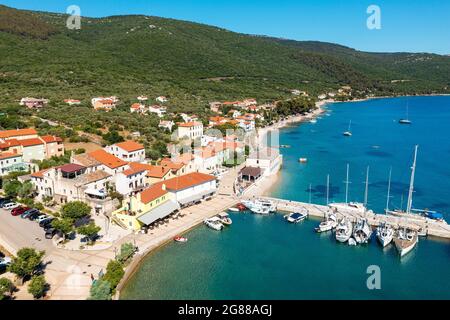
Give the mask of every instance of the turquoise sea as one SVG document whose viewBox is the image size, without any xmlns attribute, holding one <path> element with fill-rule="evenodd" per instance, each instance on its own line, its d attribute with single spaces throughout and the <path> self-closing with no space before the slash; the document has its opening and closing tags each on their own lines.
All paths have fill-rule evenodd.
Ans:
<svg viewBox="0 0 450 320">
<path fill-rule="evenodd" d="M 310 219 L 300 224 L 292 225 L 285 222 L 281 214 L 264 217 L 247 213 L 232 215 L 233 225 L 222 232 L 215 232 L 202 225 L 186 234 L 189 239 L 187 244 L 171 243 L 148 255 L 122 292 L 121 299 L 450 299 L 450 241 L 422 237 L 413 252 L 400 260 L 393 245 L 383 250 L 374 240 L 367 246 L 351 247 L 337 243 L 331 233 L 318 235 L 313 230 L 320 220 Z M 278 184 L 270 191 L 273 196 L 308 202 L 311 195 L 312 202 L 325 203 L 326 187 L 326 175 L 330 173 L 332 201 L 343 201 L 345 196 L 345 177 L 346 163 L 350 164 L 350 200 L 363 201 L 366 168 L 370 165 L 369 190 L 369 207 L 380 213 L 385 206 L 389 170 L 392 166 L 392 192 L 391 207 L 405 206 L 414 144 L 419 145 L 413 207 L 439 210 L 450 222 L 450 97 L 409 97 L 389 99 L 376 99 L 362 102 L 332 104 L 327 106 L 329 115 L 324 115 L 315 124 L 305 123 L 280 130 L 280 144 L 292 146 L 281 150 L 284 156 L 284 165 Z M 367 268 L 371 265 L 379 265 L 381 273 L 381 290 L 367 289 Z M 412 125 L 398 125 L 398 119 L 405 117 L 407 104 Z M 353 137 L 343 137 L 342 132 L 346 130 L 351 119 Z M 299 164 L 298 157 L 308 157 L 308 164 Z"/>
</svg>

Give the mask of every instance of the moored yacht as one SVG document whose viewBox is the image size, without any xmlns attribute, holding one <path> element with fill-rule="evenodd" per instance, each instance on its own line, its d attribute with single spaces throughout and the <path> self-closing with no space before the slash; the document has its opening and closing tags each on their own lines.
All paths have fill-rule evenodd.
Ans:
<svg viewBox="0 0 450 320">
<path fill-rule="evenodd" d="M 394 229 L 389 225 L 385 223 L 382 223 L 377 227 L 376 234 L 378 240 L 383 247 L 385 247 L 391 243 L 393 239 L 394 233 Z"/>
<path fill-rule="evenodd" d="M 418 235 L 417 231 L 414 230 L 406 227 L 401 227 L 397 232 L 397 233 L 394 238 L 394 242 L 397 249 L 400 255 L 400 257 L 402 257 L 412 251 L 412 250 L 416 245 L 418 241 Z"/>
<path fill-rule="evenodd" d="M 325 217 L 325 220 L 321 222 L 317 228 L 315 229 L 317 233 L 329 231 L 337 227 L 337 218 L 335 213 L 333 212 L 330 213 L 327 213 Z"/>
<path fill-rule="evenodd" d="M 304 210 L 286 215 L 285 218 L 288 222 L 293 223 L 297 223 L 304 220 L 308 217 L 308 212 L 305 208 Z"/>
<path fill-rule="evenodd" d="M 217 217 L 208 218 L 210 219 L 205 219 L 204 222 L 209 228 L 219 231 L 223 229 L 223 225 L 221 221 L 221 219 L 216 216 Z"/>
<path fill-rule="evenodd" d="M 366 208 L 363 203 L 353 202 L 349 202 L 347 203 L 333 203 L 329 204 L 329 207 L 335 210 L 340 211 L 355 212 L 353 213 L 363 214 L 366 212 Z"/>
<path fill-rule="evenodd" d="M 276 211 L 276 207 L 274 203 L 272 201 L 268 200 L 262 200 L 258 199 L 254 201 L 244 200 L 241 202 L 250 210 L 255 213 L 266 215 Z"/>
<path fill-rule="evenodd" d="M 336 227 L 336 240 L 343 243 L 348 241 L 352 234 L 353 228 L 352 223 L 345 217 L 341 219 Z"/>
<path fill-rule="evenodd" d="M 368 222 L 367 219 L 363 218 L 365 219 L 358 219 L 358 220 L 355 225 L 353 231 L 353 237 L 358 244 L 365 244 L 369 241 L 372 234 L 372 231 L 371 227 Z"/>
<path fill-rule="evenodd" d="M 228 213 L 224 212 L 222 212 L 217 215 L 217 216 L 220 220 L 223 225 L 231 225 L 232 223 L 232 222 L 231 218 L 230 218 Z"/>
</svg>

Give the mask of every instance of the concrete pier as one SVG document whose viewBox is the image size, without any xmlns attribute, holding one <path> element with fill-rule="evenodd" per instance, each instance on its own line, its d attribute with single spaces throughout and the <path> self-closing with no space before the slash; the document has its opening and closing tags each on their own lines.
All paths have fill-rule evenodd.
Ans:
<svg viewBox="0 0 450 320">
<path fill-rule="evenodd" d="M 419 217 L 421 216 L 414 217 L 414 215 L 407 217 L 400 217 L 392 215 L 382 214 L 377 214 L 369 211 L 365 214 L 344 210 L 338 212 L 338 216 L 344 216 L 354 222 L 359 218 L 366 218 L 371 226 L 375 227 L 383 223 L 391 224 L 395 228 L 402 226 L 408 227 L 422 232 L 427 235 L 443 238 L 450 239 L 450 226 L 444 222 L 441 222 L 427 218 Z M 303 208 L 309 211 L 309 215 L 321 218 L 325 218 L 325 214 L 329 209 L 327 206 L 300 202 L 268 197 L 259 197 L 260 199 L 264 199 L 272 201 L 275 203 L 278 211 L 291 212 L 298 212 Z"/>
</svg>

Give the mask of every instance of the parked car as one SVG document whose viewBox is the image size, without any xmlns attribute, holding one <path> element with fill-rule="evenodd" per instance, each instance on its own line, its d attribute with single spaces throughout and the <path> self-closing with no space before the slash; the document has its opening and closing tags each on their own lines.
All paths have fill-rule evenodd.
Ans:
<svg viewBox="0 0 450 320">
<path fill-rule="evenodd" d="M 25 219 L 29 217 L 29 215 L 33 213 L 32 209 L 30 208 L 26 208 L 26 209 L 23 213 L 22 211 L 21 218 L 24 219 Z"/>
<path fill-rule="evenodd" d="M 48 231 L 48 230 L 53 228 L 52 223 L 51 225 L 51 221 L 47 223 L 43 225 L 42 224 L 42 229 L 43 227 L 44 231 Z"/>
<path fill-rule="evenodd" d="M 11 210 L 15 208 L 19 207 L 21 206 L 17 203 L 13 202 L 8 202 L 4 204 L 2 208 L 7 210 Z"/>
<path fill-rule="evenodd" d="M 37 217 L 36 221 L 39 223 L 49 218 L 51 218 L 47 215 L 45 214 L 41 214 Z"/>
<path fill-rule="evenodd" d="M 0 257 L 0 270 L 6 269 L 7 266 L 11 264 L 12 259 L 9 257 Z"/>
<path fill-rule="evenodd" d="M 34 210 L 26 217 L 31 221 L 33 221 L 37 219 L 41 214 L 42 213 L 38 210 L 36 209 L 32 209 Z"/>
<path fill-rule="evenodd" d="M 51 225 L 51 222 L 55 219 L 52 217 L 47 217 L 47 218 L 40 221 L 39 222 L 39 226 L 44 228 L 45 227 L 48 225 Z"/>
<path fill-rule="evenodd" d="M 11 210 L 11 214 L 14 216 L 17 216 L 23 214 L 26 210 L 26 208 L 21 206 L 14 208 Z"/>
<path fill-rule="evenodd" d="M 11 198 L 7 197 L 3 198 L 0 198 L 0 208 L 2 208 L 4 204 L 11 202 Z"/>
<path fill-rule="evenodd" d="M 50 229 L 46 230 L 45 234 L 45 238 L 48 239 L 52 239 L 57 232 L 58 231 L 54 228 L 48 228 Z"/>
</svg>

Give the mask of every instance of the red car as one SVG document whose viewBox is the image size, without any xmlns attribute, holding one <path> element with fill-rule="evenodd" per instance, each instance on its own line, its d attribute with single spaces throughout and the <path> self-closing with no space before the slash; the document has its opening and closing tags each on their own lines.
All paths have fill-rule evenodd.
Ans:
<svg viewBox="0 0 450 320">
<path fill-rule="evenodd" d="M 16 207 L 18 208 L 14 208 L 11 212 L 12 215 L 14 216 L 18 216 L 25 212 L 26 211 L 30 209 L 31 208 L 25 207 Z"/>
</svg>

